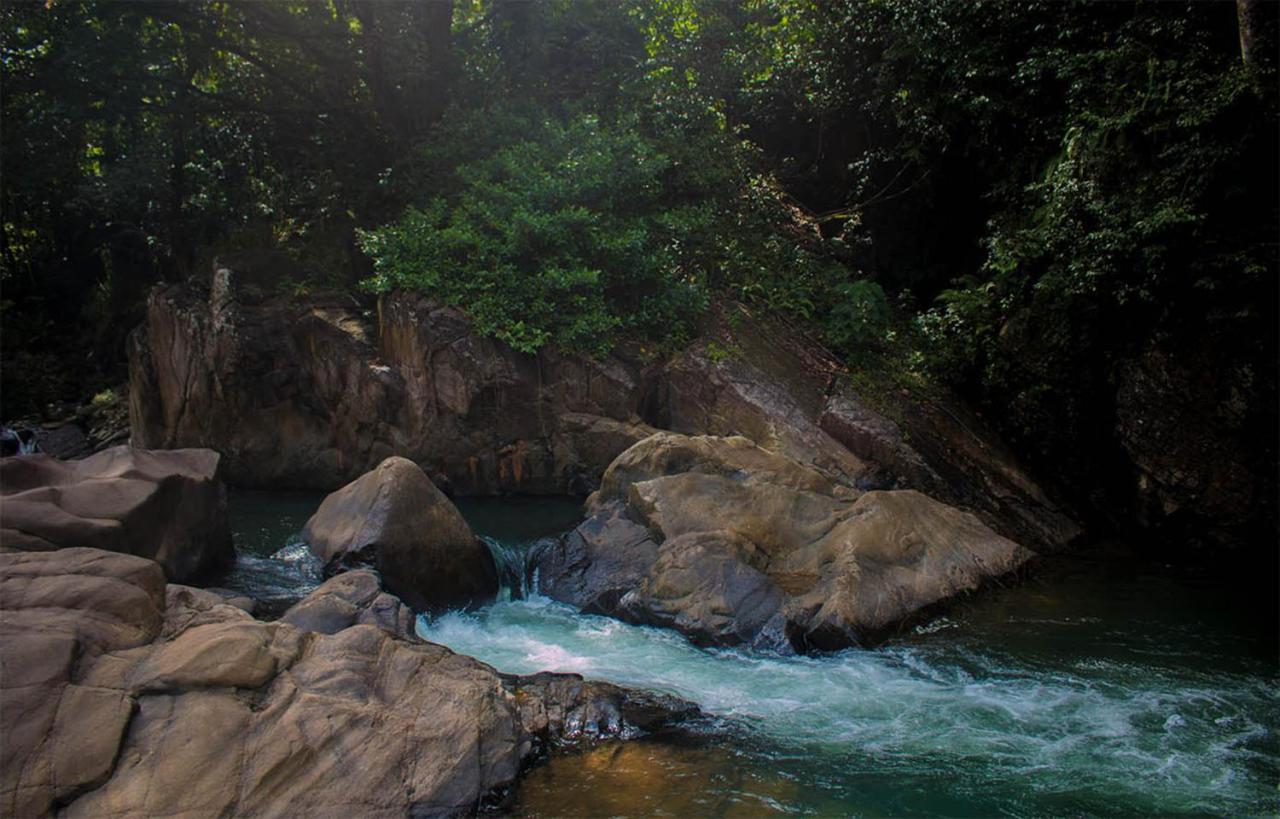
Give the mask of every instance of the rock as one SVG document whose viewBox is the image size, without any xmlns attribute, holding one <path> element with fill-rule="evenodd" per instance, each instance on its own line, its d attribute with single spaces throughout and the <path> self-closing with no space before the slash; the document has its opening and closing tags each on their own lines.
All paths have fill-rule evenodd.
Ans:
<svg viewBox="0 0 1280 819">
<path fill-rule="evenodd" d="M 841 389 L 828 399 L 819 418 L 819 425 L 855 454 L 877 465 L 877 472 L 864 488 L 913 488 L 953 505 L 970 509 L 994 530 L 1042 553 L 1060 552 L 1078 540 L 1083 533 L 1081 526 L 1033 480 L 992 429 L 974 413 L 947 395 L 905 396 L 886 389 L 877 396 L 886 411 L 900 420 L 901 424 L 876 411 L 850 388 Z"/>
<path fill-rule="evenodd" d="M 68 460 L 86 457 L 94 451 L 93 447 L 81 424 L 75 421 L 71 421 L 39 428 L 36 433 L 39 451 L 60 460 Z"/>
<path fill-rule="evenodd" d="M 419 611 L 435 611 L 492 600 L 498 589 L 497 570 L 487 546 L 474 535 L 457 509 L 414 463 L 404 458 L 390 457 L 374 470 L 328 496 L 304 527 L 303 536 L 315 555 L 324 563 L 326 574 L 335 574 L 347 568 L 368 566 L 376 569 L 394 594 Z"/>
<path fill-rule="evenodd" d="M 328 580 L 301 601 L 290 608 L 279 619 L 304 631 L 333 634 L 357 624 L 372 624 L 394 635 L 407 639 L 415 639 L 415 614 L 397 598 L 382 591 L 381 580 L 377 573 L 367 569 L 344 572 Z"/>
<path fill-rule="evenodd" d="M 146 324 L 130 340 L 130 417 L 135 444 L 158 447 L 210 446 L 223 453 L 229 480 L 244 486 L 337 488 L 394 454 L 414 460 L 449 494 L 588 494 L 617 455 L 655 430 L 746 437 L 849 488 L 912 488 L 971 509 L 999 532 L 1044 552 L 1064 547 L 1081 531 L 1069 515 L 1020 469 L 991 432 L 953 399 L 859 394 L 849 386 L 846 367 L 800 332 L 732 305 L 714 310 L 698 340 L 668 358 L 625 345 L 610 356 L 595 361 L 548 348 L 529 356 L 478 334 L 463 312 L 410 293 L 387 293 L 372 311 L 345 295 L 315 295 L 300 299 L 274 295 L 259 284 L 271 281 L 272 255 L 220 259 L 209 288 L 196 282 L 158 287 L 149 298 Z"/>
<path fill-rule="evenodd" d="M 130 417 L 135 444 L 154 447 L 211 446 L 225 455 L 228 478 L 238 486 L 334 488 L 364 473 L 394 453 L 410 457 L 455 494 L 588 492 L 615 455 L 648 433 L 637 411 L 643 389 L 642 364 L 616 356 L 602 361 L 546 350 L 533 357 L 476 334 L 461 312 L 410 294 L 392 293 L 378 303 L 375 323 L 351 296 L 318 294 L 301 300 L 274 294 L 260 285 L 281 262 L 266 254 L 219 258 L 208 290 L 197 283 L 157 287 L 148 300 L 147 320 L 130 341 Z"/>
<path fill-rule="evenodd" d="M 834 360 L 793 333 L 754 318 L 744 311 L 731 313 L 741 318 L 736 331 L 730 320 L 720 315 L 702 338 L 666 364 L 660 395 L 653 402 L 651 424 L 689 435 L 743 436 L 769 450 L 820 470 L 831 479 L 850 486 L 875 467 L 841 445 L 817 424 L 827 384 L 839 369 Z"/>
<path fill-rule="evenodd" d="M 124 692 L 81 684 L 80 672 L 109 652 L 125 652 L 150 643 L 161 633 L 165 603 L 164 573 L 155 562 L 132 556 L 82 548 L 69 548 L 51 552 L 8 552 L 0 554 L 0 814 L 7 816 L 37 816 L 104 779 L 111 769 L 131 713 L 131 702 Z"/>
<path fill-rule="evenodd" d="M 878 642 L 943 603 L 1013 571 L 1034 556 L 1031 551 L 995 533 L 972 514 L 950 507 L 913 490 L 858 492 L 826 478 L 820 471 L 759 447 L 743 438 L 689 437 L 660 432 L 622 453 L 602 479 L 602 489 L 588 501 L 589 519 L 538 559 L 543 591 L 558 600 L 639 622 L 674 627 L 699 644 L 826 650 Z"/>
<path fill-rule="evenodd" d="M 225 488 L 220 480 L 218 454 L 209 450 L 146 451 L 119 446 L 78 461 L 63 462 L 42 454 L 18 456 L 0 461 L 0 546 L 29 550 L 48 550 L 66 547 L 85 546 L 142 556 L 156 560 L 172 580 L 185 581 L 206 576 L 230 565 L 235 557 L 228 526 Z"/>
<path fill-rule="evenodd" d="M 329 815 L 337 808 L 358 816 L 467 815 L 506 792 L 532 756 L 569 742 L 630 736 L 697 714 L 692 705 L 669 697 L 643 694 L 569 675 L 510 676 L 437 645 L 399 637 L 366 622 L 330 633 L 305 632 L 286 622 L 262 623 L 202 590 L 167 585 L 154 561 L 97 550 L 72 548 L 44 553 L 0 552 L 0 806 L 4 816 L 267 815 Z M 351 576 L 348 597 L 365 598 L 369 572 Z M 338 596 L 333 587 L 315 592 L 315 600 Z"/>
</svg>

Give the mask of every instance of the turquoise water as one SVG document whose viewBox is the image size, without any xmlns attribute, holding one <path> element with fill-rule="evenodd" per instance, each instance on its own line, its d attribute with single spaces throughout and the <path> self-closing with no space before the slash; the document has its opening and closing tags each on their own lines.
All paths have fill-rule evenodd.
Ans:
<svg viewBox="0 0 1280 819">
<path fill-rule="evenodd" d="M 811 658 L 696 649 L 674 633 L 581 614 L 536 594 L 418 623 L 422 635 L 510 672 L 561 671 L 674 693 L 697 702 L 711 718 L 665 734 L 558 756 L 528 772 L 506 812 L 523 816 L 597 815 L 754 816 L 762 814 L 1020 816 L 1065 815 L 1275 814 L 1280 807 L 1280 695 L 1274 624 L 1274 587 L 1262 608 L 1244 607 L 1250 594 L 1213 576 L 1155 565 L 1112 548 L 1047 564 L 1025 584 L 977 597 L 888 647 Z M 472 526 L 509 560 L 577 520 L 575 502 L 482 500 L 459 504 Z M 288 539 L 304 523 L 286 502 L 279 507 L 280 527 L 262 539 L 261 553 Z M 257 519 L 233 498 L 233 518 L 250 531 L 270 530 L 272 500 L 266 496 Z"/>
</svg>

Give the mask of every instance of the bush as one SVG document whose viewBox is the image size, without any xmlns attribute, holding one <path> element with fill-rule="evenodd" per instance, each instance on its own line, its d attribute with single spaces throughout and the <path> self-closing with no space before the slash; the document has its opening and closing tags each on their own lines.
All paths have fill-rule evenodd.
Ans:
<svg viewBox="0 0 1280 819">
<path fill-rule="evenodd" d="M 397 223 L 361 234 L 361 246 L 373 259 L 375 274 L 365 285 L 376 292 L 405 288 L 428 292 L 466 310 L 480 330 L 528 353 L 550 343 L 589 354 L 603 354 L 621 337 L 637 337 L 674 343 L 686 339 L 708 300 L 701 272 L 682 262 L 682 238 L 705 222 L 694 207 L 671 201 L 670 161 L 632 126 L 606 127 L 595 116 L 576 116 L 563 123 L 547 117 L 525 138 L 457 168 L 457 192 L 409 209 Z"/>
</svg>

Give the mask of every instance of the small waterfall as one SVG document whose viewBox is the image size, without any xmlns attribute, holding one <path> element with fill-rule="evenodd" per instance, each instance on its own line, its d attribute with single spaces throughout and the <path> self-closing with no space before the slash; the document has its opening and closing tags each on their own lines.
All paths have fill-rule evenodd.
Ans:
<svg viewBox="0 0 1280 819">
<path fill-rule="evenodd" d="M 0 454 L 5 456 L 14 455 L 24 455 L 36 453 L 40 451 L 35 430 L 28 428 L 12 428 L 7 427 L 0 427 Z"/>
<path fill-rule="evenodd" d="M 483 536 L 481 538 L 489 548 L 498 572 L 499 580 L 499 588 L 498 599 L 504 601 L 524 599 L 537 592 L 537 577 L 536 564 L 538 556 L 543 550 L 555 542 L 556 538 L 546 537 L 530 541 L 510 543 Z"/>
</svg>

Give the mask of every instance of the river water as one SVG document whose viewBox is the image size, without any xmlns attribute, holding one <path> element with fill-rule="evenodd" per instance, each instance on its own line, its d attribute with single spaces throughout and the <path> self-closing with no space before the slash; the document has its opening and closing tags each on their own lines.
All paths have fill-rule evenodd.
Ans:
<svg viewBox="0 0 1280 819">
<path fill-rule="evenodd" d="M 527 773 L 507 811 L 522 816 L 666 815 L 671 816 L 755 816 L 763 814 L 1021 816 L 1057 815 L 1274 814 L 1280 809 L 1280 677 L 1273 624 L 1234 589 L 1211 575 L 1140 560 L 1113 546 L 1048 563 L 1024 584 L 978 596 L 888 647 L 813 657 L 782 657 L 743 651 L 698 649 L 673 632 L 583 614 L 531 592 L 521 599 L 516 576 L 503 600 L 480 610 L 419 621 L 419 634 L 509 672 L 568 671 L 636 687 L 667 691 L 699 703 L 709 718 L 664 734 L 557 756 Z M 233 525 L 242 555 L 235 587 L 298 596 L 319 578 L 295 535 L 321 497 L 277 494 L 233 495 Z M 577 504 L 553 500 L 461 501 L 462 512 L 508 567 L 541 538 L 562 531 L 577 521 Z"/>
</svg>

